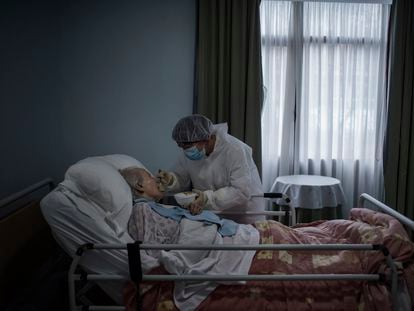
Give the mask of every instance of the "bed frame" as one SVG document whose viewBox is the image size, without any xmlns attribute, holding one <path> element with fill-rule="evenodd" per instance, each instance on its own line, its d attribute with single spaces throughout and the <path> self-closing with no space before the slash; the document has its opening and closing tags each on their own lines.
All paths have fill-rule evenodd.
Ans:
<svg viewBox="0 0 414 311">
<path fill-rule="evenodd" d="M 0 301 L 0 310 L 4 308 L 16 300 L 18 296 L 23 294 L 23 290 L 29 290 L 30 283 L 37 272 L 57 250 L 57 245 L 50 232 L 50 228 L 44 219 L 40 210 L 39 201 L 44 195 L 54 188 L 54 183 L 52 179 L 48 178 L 29 186 L 25 189 L 0 200 Z"/>
<path fill-rule="evenodd" d="M 291 251 L 339 250 L 368 251 L 377 251 L 382 252 L 390 269 L 392 306 L 394 310 L 399 310 L 397 295 L 398 277 L 396 265 L 386 246 L 375 244 L 336 244 L 314 245 L 292 244 L 240 245 L 218 245 L 210 246 L 170 244 L 143 244 L 137 242 L 132 244 L 123 245 L 101 244 L 92 244 L 88 243 L 80 246 L 72 263 L 69 272 L 69 298 L 71 311 L 82 310 L 125 310 L 124 306 L 99 306 L 95 305 L 83 306 L 76 305 L 76 281 L 98 281 L 109 280 L 126 281 L 125 277 L 118 275 L 77 273 L 77 267 L 85 251 L 98 251 L 104 249 L 126 249 L 128 253 L 130 274 L 130 279 L 138 286 L 140 282 L 147 281 L 251 281 L 300 281 L 323 280 L 327 281 L 340 280 L 346 280 L 385 281 L 386 277 L 384 274 L 303 274 L 281 275 L 206 275 L 147 275 L 142 273 L 141 266 L 136 263 L 140 262 L 140 250 L 231 250 L 287 250 Z M 359 201 L 359 207 L 366 207 L 368 201 L 375 209 L 391 215 L 396 218 L 409 229 L 414 230 L 414 221 L 408 218 L 367 194 L 361 194 Z M 140 310 L 140 300 L 137 298 L 137 309 Z M 273 212 L 265 212 L 266 216 Z"/>
</svg>

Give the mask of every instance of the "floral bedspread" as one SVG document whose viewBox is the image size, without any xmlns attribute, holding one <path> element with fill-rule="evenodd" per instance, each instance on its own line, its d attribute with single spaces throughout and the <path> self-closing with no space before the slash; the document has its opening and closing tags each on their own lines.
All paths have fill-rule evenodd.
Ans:
<svg viewBox="0 0 414 311">
<path fill-rule="evenodd" d="M 391 310 L 390 295 L 385 284 L 377 282 L 353 281 L 250 281 L 243 285 L 221 285 L 201 303 L 198 310 Z M 400 223 L 393 217 L 366 209 L 352 209 L 350 220 L 337 220 L 321 221 L 289 227 L 274 221 L 262 221 L 255 224 L 260 233 L 262 244 L 329 244 L 336 243 L 359 244 L 383 244 L 388 248 L 395 259 L 401 262 L 402 266 L 407 267 L 407 271 L 404 271 L 409 291 L 414 292 L 414 245 L 409 239 Z M 355 274 L 387 272 L 384 255 L 377 251 L 257 251 L 248 274 L 311 274 L 316 273 Z M 162 282 L 155 284 L 145 284 L 142 288 L 151 288 L 142 296 L 143 310 L 176 310 L 172 296 L 173 282 Z M 130 283 L 125 290 L 125 301 L 128 310 L 135 310 L 135 289 Z M 164 273 L 163 268 L 158 268 L 152 273 Z"/>
</svg>

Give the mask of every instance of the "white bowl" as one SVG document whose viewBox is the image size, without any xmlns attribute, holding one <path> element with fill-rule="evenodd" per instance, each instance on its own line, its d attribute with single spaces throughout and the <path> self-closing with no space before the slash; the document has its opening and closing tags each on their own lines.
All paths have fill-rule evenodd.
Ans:
<svg viewBox="0 0 414 311">
<path fill-rule="evenodd" d="M 186 207 L 194 201 L 197 195 L 197 193 L 193 192 L 182 192 L 174 195 L 174 197 L 179 205 L 183 207 Z"/>
</svg>

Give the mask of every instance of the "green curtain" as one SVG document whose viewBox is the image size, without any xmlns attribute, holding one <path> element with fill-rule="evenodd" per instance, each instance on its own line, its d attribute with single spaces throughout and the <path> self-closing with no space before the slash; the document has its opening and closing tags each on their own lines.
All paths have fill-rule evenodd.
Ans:
<svg viewBox="0 0 414 311">
<path fill-rule="evenodd" d="M 261 168 L 261 114 L 263 98 L 261 52 L 260 24 L 259 20 L 260 14 L 259 8 L 260 0 L 199 0 L 198 7 L 198 28 L 195 97 L 195 112 L 209 117 L 214 123 L 227 122 L 229 126 L 229 132 L 246 143 L 253 148 L 253 156 L 260 172 Z"/>
<path fill-rule="evenodd" d="M 387 133 L 384 154 L 384 171 L 385 199 L 386 203 L 412 219 L 414 218 L 414 113 L 413 109 L 414 73 L 414 65 L 413 61 L 414 53 L 414 0 L 394 0 L 391 12 L 390 36 L 389 79 L 388 118 Z"/>
</svg>

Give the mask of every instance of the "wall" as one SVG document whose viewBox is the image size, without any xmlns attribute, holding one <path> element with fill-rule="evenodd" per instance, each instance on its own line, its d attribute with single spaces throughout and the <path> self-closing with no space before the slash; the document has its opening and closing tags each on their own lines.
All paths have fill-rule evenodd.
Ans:
<svg viewBox="0 0 414 311">
<path fill-rule="evenodd" d="M 1 143 L 0 154 L 0 198 L 7 194 L 21 189 L 48 176 L 58 176 L 60 152 L 59 143 L 60 139 L 59 128 L 59 115 L 58 73 L 57 66 L 59 55 L 58 43 L 59 29 L 59 22 L 57 14 L 58 6 L 52 3 L 16 1 L 0 1 L 0 8 L 0 139 Z"/>
<path fill-rule="evenodd" d="M 64 149 L 66 165 L 87 156 L 117 153 L 123 153 L 131 155 L 142 161 L 150 170 L 169 167 L 179 151 L 171 139 L 171 129 L 179 118 L 192 112 L 195 38 L 195 0 L 179 1 L 72 1 L 65 5 L 62 26 L 62 96 Z"/>
<path fill-rule="evenodd" d="M 171 130 L 177 119 L 192 112 L 196 13 L 195 0 L 160 1 L 119 1 L 103 0 L 53 1 L 38 1 L 0 2 L 0 19 L 2 44 L 0 48 L 0 97 L 1 107 L 0 198 L 19 190 L 49 175 L 60 181 L 66 168 L 71 164 L 87 156 L 117 153 L 124 153 L 138 158 L 151 170 L 170 167 L 179 151 L 171 139 Z"/>
</svg>

